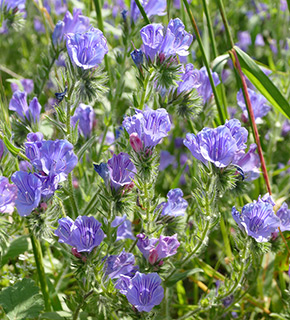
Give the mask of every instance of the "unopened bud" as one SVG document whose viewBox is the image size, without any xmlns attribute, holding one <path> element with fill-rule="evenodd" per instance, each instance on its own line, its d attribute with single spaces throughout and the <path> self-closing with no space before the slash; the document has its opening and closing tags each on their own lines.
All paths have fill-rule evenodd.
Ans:
<svg viewBox="0 0 290 320">
<path fill-rule="evenodd" d="M 149 258 L 148 259 L 150 264 L 153 265 L 157 262 L 158 258 L 158 254 L 155 248 L 151 250 L 149 256 Z"/>
<path fill-rule="evenodd" d="M 135 152 L 139 153 L 142 149 L 143 151 L 143 144 L 137 133 L 132 133 L 130 136 L 130 144 Z"/>
<path fill-rule="evenodd" d="M 72 254 L 77 258 L 81 259 L 82 257 L 81 252 L 80 254 L 74 246 L 71 250 Z"/>
<path fill-rule="evenodd" d="M 131 52 L 131 57 L 138 69 L 143 63 L 143 52 L 141 50 L 135 49 L 135 50 Z"/>
</svg>

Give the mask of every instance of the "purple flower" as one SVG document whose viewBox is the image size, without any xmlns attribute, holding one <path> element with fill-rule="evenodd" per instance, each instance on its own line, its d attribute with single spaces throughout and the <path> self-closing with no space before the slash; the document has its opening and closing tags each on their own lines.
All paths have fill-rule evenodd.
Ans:
<svg viewBox="0 0 290 320">
<path fill-rule="evenodd" d="M 262 117 L 266 116 L 269 111 L 272 110 L 270 106 L 266 105 L 267 101 L 265 97 L 262 95 L 250 89 L 248 89 L 250 100 L 252 105 L 255 118 L 255 119 L 257 123 L 261 123 L 262 121 Z M 237 94 L 237 101 L 240 108 L 242 109 L 243 113 L 243 117 L 247 123 L 248 119 L 248 113 L 243 94 L 241 88 Z"/>
<path fill-rule="evenodd" d="M 20 216 L 26 216 L 30 214 L 34 209 L 38 207 L 41 197 L 41 190 L 42 184 L 40 179 L 36 176 L 34 174 L 20 171 L 17 171 L 12 175 L 11 180 L 17 187 L 18 191 L 17 196 L 15 203 L 17 209 Z"/>
<path fill-rule="evenodd" d="M 153 61 L 161 46 L 163 39 L 163 28 L 162 24 L 158 24 L 155 23 L 147 25 L 140 30 L 141 40 L 142 38 L 144 52 L 147 58 Z"/>
<path fill-rule="evenodd" d="M 152 265 L 159 261 L 165 258 L 176 254 L 178 248 L 180 244 L 177 239 L 177 234 L 170 236 L 166 236 L 160 235 L 159 239 L 153 238 L 150 239 L 143 234 L 137 234 L 138 241 L 137 242 L 137 246 L 147 261 L 148 260 Z"/>
<path fill-rule="evenodd" d="M 167 6 L 166 0 L 141 0 L 140 2 L 148 18 L 155 15 L 162 16 L 166 14 L 166 4 Z M 136 4 L 135 0 L 131 0 L 131 18 L 135 23 L 136 21 L 140 15 L 140 11 Z"/>
<path fill-rule="evenodd" d="M 20 161 L 19 163 L 19 167 L 20 171 L 31 172 L 33 169 L 33 167 L 30 162 L 26 161 Z"/>
<path fill-rule="evenodd" d="M 55 231 L 55 235 L 59 237 L 59 243 L 65 243 L 76 248 L 78 252 L 90 252 L 102 242 L 105 236 L 105 235 L 101 228 L 101 223 L 93 217 L 82 216 L 78 216 L 74 222 L 71 218 L 67 217 L 58 220 L 59 226 L 57 230 Z"/>
<path fill-rule="evenodd" d="M 164 53 L 166 57 L 173 56 L 177 54 L 180 56 L 186 56 L 189 54 L 188 50 L 192 42 L 193 38 L 193 36 L 189 33 L 185 31 L 185 27 L 181 20 L 179 18 L 175 18 L 177 19 L 170 20 L 166 32 L 166 34 L 163 41 L 160 49 L 162 53 Z"/>
<path fill-rule="evenodd" d="M 91 27 L 88 32 L 82 33 L 70 33 L 66 35 L 66 44 L 68 53 L 72 62 L 79 67 L 85 70 L 93 68 L 98 66 L 102 61 L 105 55 L 108 51 L 107 41 L 102 32 L 98 29 Z"/>
<path fill-rule="evenodd" d="M 146 312 L 150 312 L 154 306 L 160 304 L 164 296 L 164 290 L 161 284 L 161 279 L 157 273 L 144 274 L 137 272 L 135 276 L 131 280 L 129 285 L 127 289 L 126 296 L 129 302 L 140 312 L 144 311 Z"/>
<path fill-rule="evenodd" d="M 90 21 L 88 17 L 82 15 L 82 11 L 80 9 L 74 8 L 73 12 L 73 16 L 68 10 L 66 13 L 64 17 L 63 21 L 58 21 L 52 36 L 53 42 L 55 44 L 56 44 L 64 39 L 67 34 L 72 33 L 83 33 L 89 30 L 90 28 Z"/>
<path fill-rule="evenodd" d="M 193 38 L 191 34 L 185 31 L 184 25 L 180 19 L 176 18 L 177 19 L 170 20 L 166 31 L 165 38 L 163 35 L 163 26 L 160 24 L 151 24 L 147 25 L 140 30 L 140 33 L 143 44 L 143 46 L 146 57 L 152 61 L 154 61 L 156 54 L 161 53 L 166 57 L 174 56 L 177 54 L 181 56 L 186 56 L 189 54 L 188 50 L 192 42 Z"/>
<path fill-rule="evenodd" d="M 14 82 L 11 82 L 11 86 L 12 92 L 19 90 L 19 85 L 22 86 L 23 91 L 29 94 L 34 91 L 34 83 L 32 79 L 21 79 L 20 81 L 18 80 Z M 20 91 L 22 91 L 21 89 Z"/>
<path fill-rule="evenodd" d="M 50 177 L 57 176 L 58 182 L 61 182 L 65 180 L 70 172 L 74 169 L 78 161 L 77 157 L 74 153 L 72 144 L 65 140 L 46 140 L 48 141 L 36 142 L 29 142 L 25 143 L 26 155 L 31 161 L 35 169 L 43 175 L 50 176 Z"/>
<path fill-rule="evenodd" d="M 245 181 L 252 181 L 258 178 L 259 178 L 260 174 L 260 160 L 259 155 L 255 152 L 257 147 L 256 144 L 251 144 L 247 153 L 246 154 L 244 150 L 241 150 L 235 155 L 233 160 L 232 163 L 241 167 L 245 175 Z"/>
<path fill-rule="evenodd" d="M 126 188 L 128 188 L 132 185 L 136 170 L 135 166 L 130 159 L 129 155 L 125 153 L 121 153 L 117 155 L 114 154 L 112 158 L 108 162 L 107 164 L 101 163 L 100 165 L 94 164 L 95 171 L 102 177 L 106 185 L 117 192 Z"/>
<path fill-rule="evenodd" d="M 136 114 L 131 117 L 126 117 L 123 121 L 123 125 L 126 130 L 130 135 L 136 132 L 143 143 L 144 148 L 151 148 L 156 146 L 163 138 L 167 136 L 171 128 L 171 123 L 168 114 L 166 110 L 162 108 L 155 110 L 153 110 L 148 107 L 146 107 L 145 111 L 143 111 L 136 109 Z"/>
<path fill-rule="evenodd" d="M 238 32 L 238 41 L 237 45 L 244 51 L 247 51 L 249 46 L 250 46 L 252 42 L 251 39 L 250 33 L 247 31 L 240 31 L 242 32 Z"/>
<path fill-rule="evenodd" d="M 9 108 L 9 110 L 15 111 L 23 120 L 27 120 L 31 122 L 35 122 L 39 121 L 39 118 L 41 110 L 41 106 L 38 101 L 39 100 L 35 97 L 33 98 L 28 107 L 27 102 L 27 96 L 26 92 L 22 92 L 18 90 L 13 94 L 11 101 L 10 99 Z"/>
<path fill-rule="evenodd" d="M 252 237 L 258 242 L 267 242 L 271 238 L 271 234 L 276 231 L 280 224 L 280 220 L 275 214 L 273 208 L 275 204 L 269 195 L 267 194 L 262 199 L 260 195 L 258 200 L 244 206 L 242 209 L 241 215 L 234 206 L 232 209 L 232 215 L 241 230 L 245 231 L 248 235 Z"/>
<path fill-rule="evenodd" d="M 262 34 L 257 34 L 255 41 L 255 46 L 264 46 L 265 44 Z"/>
<path fill-rule="evenodd" d="M 246 145 L 248 134 L 248 130 L 242 127 L 241 128 L 241 124 L 239 120 L 235 119 L 228 120 L 226 120 L 225 126 L 230 129 L 230 131 L 233 137 L 236 141 L 237 146 L 239 151 L 242 149 L 246 149 L 247 146 Z"/>
<path fill-rule="evenodd" d="M 282 133 L 281 131 L 282 136 L 286 136 L 290 131 L 290 123 L 288 119 L 287 119 L 283 122 L 282 129 Z"/>
<path fill-rule="evenodd" d="M 207 71 L 205 67 L 203 67 L 199 70 L 194 68 L 193 64 L 187 64 L 184 72 L 181 77 L 182 82 L 181 80 L 178 84 L 178 93 L 191 90 L 195 88 L 202 99 L 204 104 L 211 98 L 212 94 L 212 90 Z M 217 86 L 220 82 L 218 74 L 215 72 L 211 72 L 215 86 Z"/>
<path fill-rule="evenodd" d="M 122 275 L 124 275 L 130 277 L 130 278 L 134 276 L 138 268 L 138 266 L 134 266 L 135 262 L 135 258 L 133 254 L 131 253 L 127 253 L 123 248 L 123 250 L 120 254 L 116 255 L 112 255 L 110 256 L 106 259 L 104 267 L 105 271 L 105 275 L 109 276 L 109 278 L 114 279 L 118 279 Z"/>
<path fill-rule="evenodd" d="M 135 238 L 132 232 L 132 225 L 131 221 L 128 220 L 126 214 L 124 214 L 123 217 L 116 216 L 116 217 L 111 224 L 111 227 L 116 228 L 114 227 L 118 227 L 117 230 L 117 236 L 116 241 L 127 239 L 130 239 L 135 240 Z"/>
<path fill-rule="evenodd" d="M 24 10 L 25 8 L 25 4 L 26 0 L 1 0 L 0 3 L 0 8 L 2 11 L 2 8 L 6 7 L 7 10 L 12 10 L 10 9 L 18 8 L 20 10 Z"/>
<path fill-rule="evenodd" d="M 161 215 L 164 216 L 171 216 L 175 217 L 180 216 L 184 216 L 185 213 L 188 206 L 188 202 L 184 199 L 181 197 L 183 197 L 183 193 L 181 189 L 177 188 L 169 191 L 167 195 L 168 200 L 165 202 L 161 203 L 162 209 Z"/>
<path fill-rule="evenodd" d="M 143 54 L 142 50 L 135 49 L 131 54 L 130 53 L 132 59 L 137 67 L 138 69 L 143 63 Z"/>
<path fill-rule="evenodd" d="M 9 182 L 8 178 L 1 176 L 0 177 L 0 213 L 12 213 L 14 210 L 15 200 L 17 196 L 17 188 L 15 185 L 9 184 Z"/>
<path fill-rule="evenodd" d="M 79 121 L 78 125 L 78 129 L 81 134 L 86 138 L 90 137 L 93 127 L 94 120 L 95 118 L 95 114 L 93 109 L 91 106 L 80 103 L 80 104 L 76 109 L 73 117 L 71 117 L 71 123 L 75 126 L 77 122 L 78 121 Z"/>
<path fill-rule="evenodd" d="M 286 202 L 284 202 L 281 206 L 277 212 L 277 217 L 280 219 L 281 223 L 280 228 L 282 232 L 286 231 L 290 231 L 290 211 Z"/>
<path fill-rule="evenodd" d="M 280 10 L 284 12 L 286 11 L 288 7 L 287 6 L 287 1 L 285 0 L 280 0 Z"/>
<path fill-rule="evenodd" d="M 159 171 L 161 171 L 165 170 L 168 166 L 173 164 L 175 160 L 175 156 L 171 155 L 168 151 L 162 150 L 160 153 L 160 160 Z"/>
</svg>

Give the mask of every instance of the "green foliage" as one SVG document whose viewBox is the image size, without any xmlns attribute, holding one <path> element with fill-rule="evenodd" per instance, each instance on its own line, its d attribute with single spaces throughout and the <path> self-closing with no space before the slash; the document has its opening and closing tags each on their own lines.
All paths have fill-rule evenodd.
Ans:
<svg viewBox="0 0 290 320">
<path fill-rule="evenodd" d="M 24 278 L 23 280 L 18 282 L 14 285 L 10 287 L 6 288 L 0 292 L 0 304 L 3 308 L 5 312 L 7 317 L 11 320 L 33 319 L 38 316 L 43 309 L 43 299 L 39 292 L 39 288 L 36 286 L 34 281 L 30 279 Z"/>
</svg>

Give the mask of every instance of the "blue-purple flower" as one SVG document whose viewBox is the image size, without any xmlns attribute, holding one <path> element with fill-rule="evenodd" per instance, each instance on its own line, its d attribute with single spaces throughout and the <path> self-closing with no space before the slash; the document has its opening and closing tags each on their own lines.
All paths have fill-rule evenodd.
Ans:
<svg viewBox="0 0 290 320">
<path fill-rule="evenodd" d="M 163 26 L 160 24 L 155 24 L 155 23 L 147 25 L 140 30 L 141 40 L 142 38 L 144 52 L 146 57 L 152 61 L 154 61 L 156 55 L 162 53 L 166 58 L 177 54 L 180 56 L 186 56 L 190 53 L 188 50 L 192 42 L 193 38 L 191 34 L 185 31 L 184 25 L 180 19 L 178 18 L 169 21 L 165 36 L 163 34 Z"/>
<path fill-rule="evenodd" d="M 260 160 L 259 155 L 255 152 L 257 147 L 256 144 L 251 144 L 247 153 L 246 154 L 244 150 L 241 150 L 237 153 L 236 153 L 232 162 L 235 165 L 237 165 L 242 169 L 245 176 L 245 181 L 252 181 L 260 177 Z"/>
<path fill-rule="evenodd" d="M 138 241 L 137 242 L 137 246 L 147 261 L 148 260 L 152 265 L 169 256 L 175 255 L 180 244 L 177 239 L 177 234 L 170 236 L 166 236 L 160 235 L 159 239 L 153 238 L 149 239 L 148 237 L 143 234 L 137 234 Z"/>
<path fill-rule="evenodd" d="M 28 93 L 17 90 L 13 95 L 10 101 L 9 106 L 9 110 L 15 111 L 19 115 L 21 119 L 26 120 L 26 119 L 30 122 L 38 122 L 41 110 L 41 106 L 38 101 L 37 97 L 33 98 L 28 107 L 27 100 L 27 94 Z"/>
<path fill-rule="evenodd" d="M 212 88 L 209 79 L 207 71 L 205 67 L 203 67 L 199 70 L 200 69 L 194 69 L 194 66 L 191 64 L 187 64 L 184 72 L 181 76 L 181 80 L 178 84 L 178 93 L 185 92 L 191 90 L 195 88 L 200 97 L 203 99 L 203 103 L 206 103 L 211 98 L 212 94 Z M 215 86 L 217 86 L 220 82 L 218 74 L 215 72 L 211 72 Z"/>
<path fill-rule="evenodd" d="M 126 214 L 124 214 L 123 217 L 117 216 L 116 217 L 111 224 L 111 228 L 112 226 L 113 228 L 118 227 L 117 230 L 117 236 L 116 241 L 127 239 L 130 239 L 135 240 L 135 238 L 132 232 L 132 224 L 130 220 L 128 220 Z"/>
<path fill-rule="evenodd" d="M 74 114 L 71 118 L 71 123 L 75 126 L 77 122 L 78 121 L 79 121 L 78 126 L 78 131 L 86 138 L 90 137 L 93 127 L 94 120 L 95 118 L 95 114 L 93 109 L 91 106 L 80 103 L 80 104 L 76 109 Z"/>
<path fill-rule="evenodd" d="M 171 216 L 175 217 L 180 216 L 184 216 L 185 213 L 188 206 L 188 202 L 184 199 L 183 198 L 183 193 L 181 189 L 177 188 L 176 189 L 172 189 L 168 192 L 167 197 L 168 198 L 167 202 L 165 202 L 161 203 L 162 210 L 161 213 L 162 216 Z"/>
<path fill-rule="evenodd" d="M 112 158 L 107 162 L 109 163 L 94 164 L 95 171 L 101 176 L 107 186 L 111 188 L 111 190 L 118 192 L 127 188 L 128 189 L 133 184 L 133 180 L 135 175 L 136 169 L 134 165 L 130 159 L 129 155 L 125 153 L 121 153 L 117 155 L 114 154 Z"/>
<path fill-rule="evenodd" d="M 129 135 L 133 134 L 137 134 L 143 144 L 143 148 L 152 148 L 156 146 L 163 138 L 167 136 L 171 128 L 171 123 L 168 114 L 166 110 L 162 108 L 155 110 L 153 110 L 148 107 L 146 107 L 145 111 L 143 111 L 136 109 L 136 114 L 131 117 L 126 117 L 123 121 L 123 125 Z"/>
<path fill-rule="evenodd" d="M 126 296 L 129 302 L 140 312 L 144 311 L 146 312 L 150 312 L 154 306 L 160 304 L 164 296 L 164 290 L 161 284 L 161 279 L 157 273 L 144 274 L 137 272 L 135 276 L 130 280 L 126 293 Z"/>
<path fill-rule="evenodd" d="M 59 243 L 65 243 L 76 248 L 78 252 L 87 252 L 89 253 L 102 242 L 105 236 L 104 232 L 101 228 L 101 223 L 93 217 L 82 216 L 78 216 L 74 222 L 70 217 L 61 218 L 58 222 L 59 226 L 55 232 L 55 235 L 59 237 Z"/>
<path fill-rule="evenodd" d="M 15 201 L 17 194 L 17 188 L 14 184 L 9 184 L 9 182 L 8 178 L 1 176 L 0 177 L 0 213 L 11 213 L 14 211 Z"/>
<path fill-rule="evenodd" d="M 165 170 L 168 166 L 173 164 L 175 160 L 175 156 L 171 155 L 168 151 L 164 150 L 163 149 L 160 153 L 160 160 L 159 171 L 161 171 Z"/>
<path fill-rule="evenodd" d="M 242 31 L 238 32 L 238 42 L 237 44 L 243 51 L 247 51 L 249 46 L 250 46 L 252 42 L 251 39 L 250 33 L 247 31 Z"/>
<path fill-rule="evenodd" d="M 15 203 L 17 209 L 20 216 L 26 216 L 30 214 L 34 209 L 38 207 L 41 199 L 41 193 L 42 183 L 40 179 L 36 176 L 34 174 L 20 171 L 17 171 L 12 175 L 11 180 L 16 186 L 18 190 L 17 193 L 17 197 Z"/>
<path fill-rule="evenodd" d="M 286 231 L 290 231 L 290 211 L 286 202 L 284 202 L 281 206 L 277 212 L 277 217 L 279 218 L 281 223 L 280 228 L 282 232 Z"/>
<path fill-rule="evenodd" d="M 220 168 L 228 166 L 232 161 L 237 152 L 246 148 L 245 142 L 247 141 L 248 131 L 244 128 L 242 128 L 240 122 L 236 119 L 231 119 L 223 125 L 213 129 L 211 128 L 205 128 L 196 135 L 188 133 L 184 141 L 184 145 L 189 149 L 194 157 L 203 162 L 206 166 L 208 162 L 212 162 L 215 166 Z"/>
<path fill-rule="evenodd" d="M 85 70 L 93 68 L 98 66 L 102 61 L 105 55 L 108 51 L 107 41 L 102 32 L 98 29 L 91 27 L 88 32 L 82 33 L 68 33 L 66 36 L 66 45 L 68 53 L 73 64 Z"/>
<path fill-rule="evenodd" d="M 262 121 L 262 117 L 266 116 L 267 114 L 271 109 L 271 107 L 266 104 L 267 102 L 266 98 L 262 95 L 250 89 L 248 89 L 248 91 L 253 110 L 255 119 L 257 123 L 261 123 Z M 237 98 L 238 106 L 242 109 L 243 113 L 242 118 L 243 116 L 243 121 L 247 122 L 249 119 L 248 113 L 243 94 L 241 88 L 237 94 Z"/>
<path fill-rule="evenodd" d="M 241 230 L 246 232 L 250 236 L 254 238 L 258 242 L 266 242 L 270 240 L 272 233 L 274 233 L 280 225 L 280 219 L 275 214 L 273 208 L 275 204 L 271 198 L 267 193 L 262 199 L 260 195 L 258 200 L 246 205 L 242 209 L 241 214 L 237 211 L 235 207 L 232 208 L 232 215 Z"/>
<path fill-rule="evenodd" d="M 137 67 L 138 69 L 143 63 L 143 54 L 142 50 L 135 49 L 135 50 L 131 52 L 131 55 L 130 53 L 132 59 Z"/>
<path fill-rule="evenodd" d="M 11 82 L 11 88 L 13 92 L 17 91 L 18 90 L 26 92 L 28 94 L 30 94 L 34 89 L 34 83 L 32 79 L 22 79 L 20 80 L 19 80 Z M 20 89 L 19 87 L 20 85 Z M 22 85 L 22 89 L 21 87 Z"/>
<path fill-rule="evenodd" d="M 167 6 L 166 0 L 141 0 L 140 2 L 148 18 L 155 15 L 162 16 L 166 14 L 166 4 Z M 136 4 L 135 0 L 131 0 L 131 18 L 135 23 L 136 21 L 140 15 L 140 11 Z"/>
<path fill-rule="evenodd" d="M 104 265 L 105 273 L 108 277 L 112 279 L 116 279 L 120 278 L 121 274 L 129 277 L 133 277 L 138 269 L 138 266 L 135 266 L 135 259 L 134 254 L 126 252 L 123 248 L 123 250 L 120 254 L 116 255 L 112 255 L 107 258 Z"/>
<path fill-rule="evenodd" d="M 89 30 L 90 28 L 90 21 L 88 17 L 82 15 L 82 11 L 80 9 L 74 8 L 73 11 L 73 16 L 68 10 L 66 13 L 64 17 L 63 21 L 58 21 L 55 28 L 52 37 L 54 45 L 55 44 L 62 41 L 68 33 L 83 33 Z"/>
</svg>

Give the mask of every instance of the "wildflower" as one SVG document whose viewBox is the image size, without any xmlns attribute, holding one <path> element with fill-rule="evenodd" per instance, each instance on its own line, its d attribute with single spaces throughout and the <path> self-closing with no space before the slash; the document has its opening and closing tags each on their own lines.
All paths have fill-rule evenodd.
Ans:
<svg viewBox="0 0 290 320">
<path fill-rule="evenodd" d="M 166 236 L 160 235 L 159 239 L 153 238 L 150 239 L 143 234 L 137 234 L 138 241 L 137 242 L 137 246 L 147 261 L 148 261 L 152 264 L 165 258 L 176 254 L 178 248 L 180 244 L 177 239 L 177 234 L 170 236 Z M 154 257 L 154 259 L 151 258 Z"/>
<path fill-rule="evenodd" d="M 252 42 L 251 39 L 250 33 L 247 31 L 240 31 L 242 32 L 238 32 L 238 41 L 237 45 L 244 51 L 247 51 L 249 46 L 250 46 Z"/>
<path fill-rule="evenodd" d="M 65 39 L 65 36 L 70 33 L 83 33 L 89 30 L 90 28 L 90 21 L 88 17 L 82 15 L 82 11 L 80 9 L 74 8 L 73 12 L 73 16 L 68 10 L 66 13 L 64 17 L 63 21 L 58 21 L 55 28 L 52 36 L 53 42 L 55 45 Z"/>
<path fill-rule="evenodd" d="M 131 117 L 126 117 L 123 121 L 123 125 L 126 130 L 130 135 L 136 133 L 142 142 L 144 149 L 148 148 L 152 148 L 156 146 L 163 138 L 167 136 L 171 128 L 171 123 L 168 114 L 166 110 L 162 108 L 155 110 L 153 110 L 146 106 L 145 111 L 143 111 L 136 109 L 136 114 Z"/>
<path fill-rule="evenodd" d="M 42 184 L 40 179 L 36 176 L 34 174 L 20 171 L 17 171 L 12 175 L 11 180 L 16 186 L 18 190 L 17 195 L 15 202 L 16 207 L 20 216 L 26 216 L 30 214 L 34 209 L 38 207 L 41 197 L 41 190 Z"/>
<path fill-rule="evenodd" d="M 265 44 L 262 34 L 257 34 L 255 41 L 255 46 L 262 46 L 262 48 Z"/>
<path fill-rule="evenodd" d="M 118 279 L 122 275 L 124 275 L 130 277 L 130 278 L 134 276 L 138 268 L 138 266 L 134 266 L 135 262 L 135 258 L 133 254 L 131 253 L 127 253 L 123 248 L 123 250 L 120 254 L 116 255 L 112 255 L 107 258 L 104 265 L 105 273 L 109 278 L 114 279 Z"/>
<path fill-rule="evenodd" d="M 163 149 L 160 153 L 160 160 L 159 171 L 161 171 L 165 170 L 168 166 L 173 164 L 175 160 L 175 156 L 171 155 L 168 151 L 164 150 Z"/>
<path fill-rule="evenodd" d="M 246 205 L 242 209 L 241 214 L 237 211 L 235 207 L 232 208 L 232 215 L 241 230 L 246 232 L 250 236 L 254 238 L 258 242 L 267 242 L 271 238 L 271 234 L 276 231 L 280 224 L 280 220 L 275 214 L 273 208 L 275 204 L 271 198 L 267 193 L 262 199 L 260 195 L 258 200 Z"/>
<path fill-rule="evenodd" d="M 247 153 L 246 154 L 244 150 L 241 150 L 237 153 L 236 153 L 232 162 L 235 165 L 237 165 L 242 168 L 243 172 L 245 175 L 245 181 L 252 181 L 258 178 L 259 178 L 260 174 L 260 161 L 259 154 L 255 153 L 257 146 L 256 144 L 251 144 Z"/>
<path fill-rule="evenodd" d="M 196 89 L 198 94 L 203 100 L 204 105 L 211 98 L 212 94 L 212 89 L 206 68 L 204 66 L 199 70 L 194 68 L 193 64 L 187 64 L 184 72 L 181 77 L 181 80 L 178 84 L 178 93 L 190 90 L 194 88 Z M 215 72 L 211 72 L 215 86 L 217 86 L 220 82 L 218 74 Z"/>
<path fill-rule="evenodd" d="M 166 4 L 167 6 L 166 0 L 141 0 L 140 2 L 148 18 L 149 18 L 154 15 L 162 16 L 166 14 Z M 136 22 L 140 15 L 140 11 L 136 4 L 135 0 L 131 0 L 131 19 L 135 22 Z"/>
<path fill-rule="evenodd" d="M 59 243 L 65 243 L 76 248 L 78 252 L 87 252 L 89 253 L 102 242 L 105 236 L 104 232 L 101 228 L 101 223 L 93 217 L 82 216 L 78 216 L 74 222 L 71 218 L 67 217 L 58 220 L 59 226 L 55 232 L 55 235 L 59 237 Z"/>
<path fill-rule="evenodd" d="M 95 119 L 95 114 L 93 109 L 91 106 L 80 103 L 78 107 L 76 109 L 74 114 L 71 118 L 71 122 L 73 126 L 75 126 L 77 122 L 78 121 L 79 121 L 78 125 L 78 129 L 81 134 L 86 138 L 90 137 L 93 128 L 93 124 Z"/>
<path fill-rule="evenodd" d="M 164 296 L 164 290 L 161 284 L 161 279 L 157 273 L 144 274 L 137 272 L 135 276 L 130 280 L 129 285 L 126 292 L 126 296 L 129 302 L 140 312 L 144 311 L 146 312 L 150 312 L 154 306 L 160 304 Z"/>
<path fill-rule="evenodd" d="M 143 54 L 142 50 L 135 49 L 131 54 L 130 53 L 132 59 L 137 67 L 138 69 L 143 63 Z"/>
<path fill-rule="evenodd" d="M 25 122 L 26 118 L 29 122 L 38 122 L 41 110 L 41 106 L 38 101 L 37 97 L 34 97 L 30 103 L 28 107 L 27 102 L 27 94 L 28 93 L 17 90 L 13 95 L 11 100 L 10 101 L 9 106 L 9 110 L 15 111 Z"/>
<path fill-rule="evenodd" d="M 226 124 L 213 129 L 209 128 L 205 128 L 196 135 L 188 133 L 184 141 L 184 145 L 189 149 L 194 157 L 207 165 L 208 161 L 213 163 L 215 166 L 220 168 L 228 166 L 232 161 L 237 152 L 246 148 L 245 142 L 247 141 L 248 131 L 244 128 L 242 128 L 240 122 L 236 119 L 232 119 L 224 123 Z"/>
<path fill-rule="evenodd" d="M 181 189 L 177 188 L 169 191 L 167 195 L 168 200 L 167 201 L 160 204 L 161 209 L 162 207 L 161 215 L 164 216 L 171 216 L 175 217 L 180 216 L 184 216 L 185 213 L 188 206 L 188 202 L 184 199 L 181 197 L 183 197 L 183 193 Z"/>
<path fill-rule="evenodd" d="M 128 220 L 126 214 L 124 214 L 123 217 L 116 216 L 116 217 L 111 224 L 111 227 L 116 228 L 114 227 L 118 227 L 117 230 L 117 236 L 116 241 L 127 239 L 130 239 L 135 240 L 135 238 L 132 232 L 132 224 L 130 220 Z"/>
<path fill-rule="evenodd" d="M 176 55 L 177 54 L 181 56 L 186 56 L 189 54 L 188 50 L 192 42 L 193 38 L 191 34 L 185 31 L 184 25 L 180 19 L 178 18 L 169 21 L 165 36 L 163 34 L 163 26 L 160 24 L 150 24 L 144 27 L 140 31 L 141 39 L 142 39 L 145 56 L 152 61 L 154 61 L 156 54 L 163 54 L 165 58 Z"/>
<path fill-rule="evenodd" d="M 32 93 L 34 89 L 34 83 L 32 79 L 23 79 L 19 80 L 11 82 L 11 88 L 13 93 L 18 90 L 26 92 L 28 94 Z M 24 90 L 21 90 L 22 89 Z"/>
<path fill-rule="evenodd" d="M 122 191 L 126 188 L 128 188 L 132 185 L 136 169 L 134 165 L 130 159 L 129 155 L 125 153 L 121 153 L 117 155 L 114 154 L 112 158 L 107 162 L 109 163 L 94 164 L 95 171 L 101 176 L 107 186 L 113 190 L 117 192 Z"/>
<path fill-rule="evenodd" d="M 87 32 L 83 33 L 68 33 L 66 36 L 66 45 L 68 53 L 73 64 L 85 70 L 93 68 L 98 66 L 102 61 L 105 55 L 108 51 L 107 41 L 102 32 L 98 29 L 91 27 Z"/>
<path fill-rule="evenodd" d="M 282 232 L 290 230 L 290 211 L 286 202 L 284 202 L 281 206 L 277 212 L 277 215 L 281 222 L 280 228 Z"/>
<path fill-rule="evenodd" d="M 269 111 L 272 110 L 270 106 L 266 105 L 267 101 L 265 97 L 262 95 L 250 89 L 248 89 L 248 91 L 252 107 L 253 107 L 254 116 L 257 123 L 261 123 L 262 121 L 262 117 L 266 116 Z M 237 94 L 237 96 L 238 106 L 242 109 L 243 113 L 242 117 L 243 121 L 247 122 L 249 119 L 248 113 L 243 94 L 241 88 Z"/>
<path fill-rule="evenodd" d="M 0 177 L 0 213 L 12 213 L 14 210 L 15 201 L 17 194 L 17 188 L 14 184 L 9 184 L 9 182 L 8 178 L 1 176 Z"/>
</svg>

